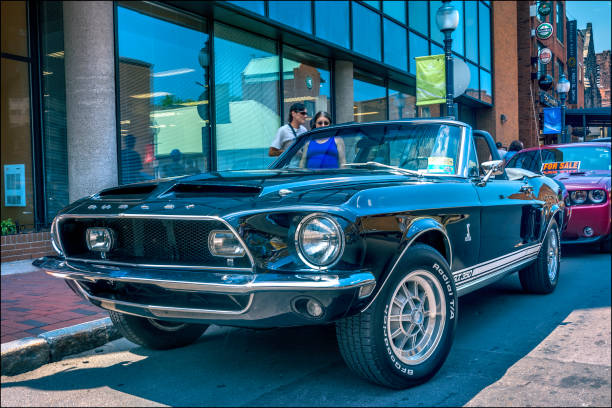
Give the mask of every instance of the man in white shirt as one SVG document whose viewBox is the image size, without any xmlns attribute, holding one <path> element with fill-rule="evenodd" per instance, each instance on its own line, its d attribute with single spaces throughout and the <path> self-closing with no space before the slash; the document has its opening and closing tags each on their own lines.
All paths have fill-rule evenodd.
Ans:
<svg viewBox="0 0 612 408">
<path fill-rule="evenodd" d="M 294 103 L 290 108 L 289 117 L 288 119 L 289 123 L 280 127 L 269 149 L 269 156 L 278 156 L 284 152 L 294 141 L 300 134 L 307 132 L 307 129 L 302 125 L 306 122 L 307 112 L 303 103 Z"/>
</svg>

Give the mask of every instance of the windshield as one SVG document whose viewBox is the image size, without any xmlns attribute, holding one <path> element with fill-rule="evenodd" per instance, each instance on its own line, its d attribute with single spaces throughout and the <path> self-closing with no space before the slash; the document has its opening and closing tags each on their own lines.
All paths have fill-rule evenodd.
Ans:
<svg viewBox="0 0 612 408">
<path fill-rule="evenodd" d="M 456 175 L 459 171 L 459 163 L 462 129 L 459 125 L 440 123 L 412 123 L 408 124 L 368 125 L 320 131 L 302 136 L 272 168 L 299 168 L 312 170 L 323 169 L 342 169 L 351 168 L 368 170 L 391 169 L 404 173 L 443 175 Z"/>
<path fill-rule="evenodd" d="M 592 146 L 566 146 L 568 147 L 550 148 L 528 151 L 517 154 L 511 158 L 506 167 L 522 168 L 537 173 L 541 173 L 553 177 L 557 174 L 566 172 L 568 173 L 583 172 L 593 170 L 605 170 L 610 171 L 611 167 L 611 163 L 610 148 L 606 147 Z"/>
</svg>

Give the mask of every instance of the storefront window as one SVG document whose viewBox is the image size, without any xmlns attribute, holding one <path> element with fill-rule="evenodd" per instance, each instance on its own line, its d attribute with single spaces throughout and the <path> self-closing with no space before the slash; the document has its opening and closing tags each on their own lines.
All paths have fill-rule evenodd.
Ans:
<svg viewBox="0 0 612 408">
<path fill-rule="evenodd" d="M 383 12 L 404 24 L 406 23 L 406 14 L 405 3 L 404 1 L 390 0 L 384 0 L 383 3 Z"/>
<path fill-rule="evenodd" d="M 264 16 L 265 12 L 264 1 L 239 0 L 237 1 L 229 1 L 229 3 L 231 3 L 251 11 Z"/>
<path fill-rule="evenodd" d="M 478 3 L 475 1 L 465 1 L 465 41 L 468 45 L 465 51 L 465 56 L 469 59 L 478 64 L 478 26 L 477 22 L 478 18 L 477 11 Z"/>
<path fill-rule="evenodd" d="M 25 1 L 1 2 L 2 23 L 1 85 L 1 111 L 0 115 L 1 129 L 0 137 L 1 163 L 1 205 L 2 221 L 11 218 L 17 225 L 20 230 L 34 228 L 34 205 L 31 134 L 30 89 L 30 63 L 13 57 L 28 57 L 27 46 L 28 32 L 26 22 L 27 7 Z"/>
<path fill-rule="evenodd" d="M 215 93 L 217 166 L 219 170 L 231 170 L 265 168 L 275 159 L 268 156 L 268 149 L 281 123 L 279 108 L 279 61 L 275 42 L 265 38 L 220 24 L 216 22 L 214 43 L 215 53 Z"/>
<path fill-rule="evenodd" d="M 386 91 L 383 80 L 363 73 L 355 70 L 353 83 L 354 89 L 354 122 L 365 122 L 387 120 L 387 114 Z"/>
<path fill-rule="evenodd" d="M 479 86 L 479 71 L 477 66 L 468 62 L 466 62 L 470 72 L 470 80 L 467 90 L 466 88 L 465 94 L 476 99 L 480 99 Z"/>
<path fill-rule="evenodd" d="M 493 103 L 492 94 L 492 89 L 491 74 L 483 70 L 480 70 L 480 79 L 481 93 L 480 93 L 482 101 L 491 104 Z"/>
<path fill-rule="evenodd" d="M 376 60 L 381 60 L 380 35 L 381 37 L 380 26 L 380 15 L 373 11 L 357 3 L 353 3 L 353 49 L 357 52 Z"/>
<path fill-rule="evenodd" d="M 563 43 L 564 39 L 564 17 L 563 4 L 559 1 L 557 1 L 556 6 L 556 30 L 557 39 L 561 42 Z"/>
<path fill-rule="evenodd" d="M 490 28 L 490 9 L 482 3 L 479 3 L 479 35 L 480 65 L 485 68 L 491 69 L 491 43 L 490 39 L 491 35 Z"/>
<path fill-rule="evenodd" d="M 389 99 L 388 103 L 389 109 L 389 119 L 392 120 L 412 118 L 416 117 L 416 90 L 403 84 L 391 82 L 389 84 Z"/>
<path fill-rule="evenodd" d="M 438 29 L 436 22 L 436 15 L 438 10 L 442 5 L 442 1 L 430 1 L 429 4 L 430 8 L 429 9 L 430 31 L 431 39 L 441 44 L 443 43 L 444 37 L 443 33 Z"/>
<path fill-rule="evenodd" d="M 452 50 L 460 55 L 464 55 L 464 18 L 463 1 L 454 1 L 449 3 L 456 8 L 459 14 L 459 23 L 456 29 L 452 33 Z"/>
<path fill-rule="evenodd" d="M 384 19 L 384 36 L 385 40 L 384 45 L 384 62 L 390 65 L 405 71 L 407 70 L 407 50 L 406 43 L 407 45 L 406 31 L 403 27 L 385 18 Z"/>
<path fill-rule="evenodd" d="M 308 33 L 312 33 L 311 20 L 311 1 L 302 1 L 292 0 L 290 1 L 268 1 L 269 13 L 269 17 L 281 23 L 291 27 Z"/>
<path fill-rule="evenodd" d="M 416 75 L 416 64 L 415 57 L 417 57 L 429 55 L 429 46 L 427 40 L 414 33 L 410 32 L 409 35 L 410 64 L 410 73 L 411 73 Z"/>
<path fill-rule="evenodd" d="M 313 118 L 316 113 L 320 111 L 331 113 L 331 88 L 329 66 L 328 60 L 293 48 L 285 45 L 284 50 L 283 66 L 284 112 L 288 114 L 290 107 L 293 103 L 300 102 L 304 104 L 308 113 L 308 118 Z M 310 124 L 308 119 L 304 127 L 310 129 Z"/>
<path fill-rule="evenodd" d="M 42 104 L 44 164 L 46 211 L 47 222 L 51 221 L 62 208 L 69 204 L 67 135 L 66 112 L 66 98 L 63 19 L 63 6 L 61 1 L 49 1 L 41 3 L 41 54 L 42 71 L 47 74 L 42 76 Z"/>
<path fill-rule="evenodd" d="M 120 165 L 120 183 L 128 183 L 165 177 L 199 173 L 209 169 L 210 127 L 208 108 L 208 38 L 204 21 L 147 3 L 125 2 L 117 9 L 118 27 L 121 158 Z"/>
<path fill-rule="evenodd" d="M 409 11 L 408 15 L 410 28 L 415 30 L 426 36 L 428 35 L 428 1 L 409 1 L 408 3 Z"/>
<path fill-rule="evenodd" d="M 322 39 L 346 48 L 350 48 L 349 39 L 349 6 L 348 1 L 315 1 L 315 14 L 316 36 Z"/>
</svg>

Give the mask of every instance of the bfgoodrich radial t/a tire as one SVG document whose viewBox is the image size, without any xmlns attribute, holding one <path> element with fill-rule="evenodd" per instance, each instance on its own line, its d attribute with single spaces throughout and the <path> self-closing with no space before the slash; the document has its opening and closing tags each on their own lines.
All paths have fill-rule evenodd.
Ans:
<svg viewBox="0 0 612 408">
<path fill-rule="evenodd" d="M 359 314 L 337 322 L 337 335 L 340 351 L 348 366 L 359 375 L 375 383 L 398 389 L 405 388 L 425 382 L 439 370 L 449 353 L 455 333 L 457 317 L 457 296 L 450 268 L 444 258 L 435 249 L 418 243 L 407 250 L 384 287 L 370 307 Z"/>
<path fill-rule="evenodd" d="M 521 285 L 526 292 L 532 293 L 545 294 L 553 292 L 557 285 L 559 277 L 560 261 L 560 242 L 558 225 L 554 219 L 552 219 L 536 261 L 532 264 L 519 272 L 519 277 Z"/>
<path fill-rule="evenodd" d="M 124 337 L 132 342 L 151 349 L 170 349 L 185 346 L 192 343 L 199 338 L 208 327 L 208 325 L 192 324 L 172 322 L 144 318 L 120 313 L 113 311 L 108 312 L 113 323 Z"/>
</svg>

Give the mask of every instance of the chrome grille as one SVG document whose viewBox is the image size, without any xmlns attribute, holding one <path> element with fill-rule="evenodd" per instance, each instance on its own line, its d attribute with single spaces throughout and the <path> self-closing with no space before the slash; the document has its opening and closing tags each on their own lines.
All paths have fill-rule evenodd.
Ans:
<svg viewBox="0 0 612 408">
<path fill-rule="evenodd" d="M 91 251 L 86 246 L 85 233 L 88 228 L 95 227 L 111 228 L 116 233 L 117 241 L 113 249 L 105 254 L 104 261 L 108 262 L 172 266 L 251 267 L 249 257 L 233 258 L 233 265 L 229 265 L 226 258 L 213 256 L 208 249 L 208 237 L 211 230 L 228 230 L 227 225 L 220 220 L 202 219 L 132 218 L 122 217 L 114 218 L 110 217 L 96 218 L 67 218 L 60 221 L 58 227 L 60 238 L 66 257 L 88 260 L 102 260 L 100 253 Z"/>
</svg>

